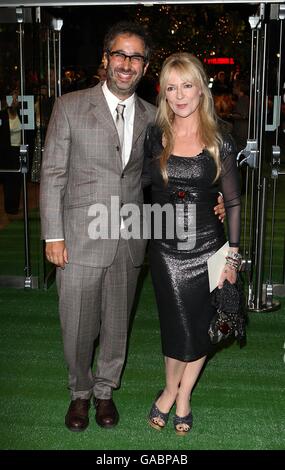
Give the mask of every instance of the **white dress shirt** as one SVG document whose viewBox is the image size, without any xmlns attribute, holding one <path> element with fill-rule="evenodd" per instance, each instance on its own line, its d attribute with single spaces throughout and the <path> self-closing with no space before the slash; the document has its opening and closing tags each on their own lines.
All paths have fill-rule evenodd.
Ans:
<svg viewBox="0 0 285 470">
<path fill-rule="evenodd" d="M 102 86 L 102 90 L 106 99 L 109 108 L 115 122 L 117 114 L 116 109 L 119 103 L 125 105 L 124 114 L 124 143 L 122 151 L 122 157 L 123 167 L 125 167 L 129 160 L 131 152 L 132 146 L 133 131 L 135 108 L 135 96 L 134 94 L 129 97 L 123 101 L 118 99 L 107 87 L 107 82 L 105 81 Z"/>
</svg>

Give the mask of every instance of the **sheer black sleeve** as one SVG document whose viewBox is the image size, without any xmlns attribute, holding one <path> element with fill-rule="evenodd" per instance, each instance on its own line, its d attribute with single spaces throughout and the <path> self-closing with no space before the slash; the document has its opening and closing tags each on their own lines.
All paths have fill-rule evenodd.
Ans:
<svg viewBox="0 0 285 470">
<path fill-rule="evenodd" d="M 153 124 L 149 124 L 147 128 L 146 133 L 144 144 L 144 160 L 142 174 L 142 187 L 144 188 L 148 186 L 152 183 L 152 170 L 151 168 L 154 157 L 158 157 L 161 152 L 162 148 L 161 139 L 162 141 L 162 135 L 161 131 L 157 126 Z"/>
<path fill-rule="evenodd" d="M 236 158 L 237 154 L 235 143 L 230 135 L 223 136 L 223 144 L 221 150 L 221 161 L 222 165 L 221 178 L 221 187 L 223 194 L 226 212 L 227 218 L 226 216 L 228 231 L 229 245 L 232 247 L 238 247 L 240 242 L 241 209 L 241 199 L 240 178 L 239 171 L 238 171 Z"/>
<path fill-rule="evenodd" d="M 150 167 L 152 159 L 151 129 L 152 129 L 151 125 L 150 124 L 147 128 L 144 143 L 144 158 L 142 174 L 142 187 L 144 188 L 150 185 L 151 183 L 151 169 Z"/>
</svg>

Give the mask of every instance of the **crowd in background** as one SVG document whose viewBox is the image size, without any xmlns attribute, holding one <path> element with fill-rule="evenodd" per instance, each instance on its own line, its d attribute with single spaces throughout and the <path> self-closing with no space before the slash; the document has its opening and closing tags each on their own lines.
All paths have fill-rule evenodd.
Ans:
<svg viewBox="0 0 285 470">
<path fill-rule="evenodd" d="M 249 101 L 249 76 L 242 77 L 239 71 L 234 70 L 226 72 L 223 69 L 215 73 L 213 80 L 209 82 L 209 86 L 213 94 L 216 111 L 218 116 L 224 121 L 225 125 L 235 138 L 237 145 L 239 151 L 246 146 L 248 127 Z M 80 68 L 77 70 L 71 67 L 67 68 L 64 72 L 62 82 L 62 94 L 94 86 L 100 82 L 105 80 L 106 74 L 102 62 L 97 68 L 95 72 L 88 72 Z M 146 75 L 141 81 L 137 91 L 138 95 L 155 105 L 159 89 L 157 79 L 150 75 Z"/>
<path fill-rule="evenodd" d="M 244 149 L 246 145 L 248 134 L 249 104 L 249 76 L 241 76 L 240 72 L 219 70 L 209 82 L 209 86 L 213 94 L 215 107 L 218 117 L 222 119 L 228 131 L 232 133 L 237 145 L 238 151 Z M 50 89 L 48 94 L 47 84 L 42 84 L 35 73 L 28 72 L 25 85 L 26 89 L 25 94 L 34 96 L 35 108 L 35 130 L 26 132 L 26 139 L 29 146 L 30 166 L 29 174 L 32 182 L 39 182 L 40 177 L 41 155 L 45 135 L 55 96 L 52 79 Z M 106 73 L 101 62 L 97 67 L 87 71 L 82 68 L 66 67 L 63 71 L 61 86 L 62 94 L 95 86 L 106 78 Z M 11 77 L 10 84 L 0 82 L 1 108 L 4 121 L 10 113 L 10 127 L 19 120 L 11 118 L 13 114 L 20 117 L 19 103 L 16 98 L 20 93 L 20 84 L 18 79 Z M 9 162 L 7 155 L 13 155 L 13 169 L 16 165 L 15 153 L 20 144 L 20 133 L 18 133 L 19 142 L 11 144 L 11 136 L 15 130 L 10 129 L 10 133 L 4 130 L 2 125 L 2 135 L 1 139 L 0 164 L 1 168 L 6 168 Z M 138 95 L 155 105 L 159 89 L 157 81 L 154 77 L 146 75 L 141 81 L 137 91 Z M 0 180 L 3 184 L 5 196 L 5 200 L 11 199 L 9 186 L 17 186 L 16 195 L 16 201 L 13 208 L 9 208 L 10 202 L 5 203 L 7 212 L 11 211 L 17 213 L 19 188 L 19 175 L 1 175 Z M 5 98 L 8 94 L 14 96 L 13 104 L 8 106 Z M 282 104 L 281 129 L 285 121 L 285 104 Z M 272 102 L 268 100 L 268 114 L 272 107 Z"/>
</svg>

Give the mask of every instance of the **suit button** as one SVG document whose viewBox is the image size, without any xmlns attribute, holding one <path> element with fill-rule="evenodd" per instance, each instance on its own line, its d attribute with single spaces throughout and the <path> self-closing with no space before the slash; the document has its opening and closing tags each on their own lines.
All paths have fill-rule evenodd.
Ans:
<svg viewBox="0 0 285 470">
<path fill-rule="evenodd" d="M 116 146 L 116 150 L 119 151 L 120 149 L 120 147 L 118 146 Z"/>
<path fill-rule="evenodd" d="M 124 177 L 125 179 L 125 174 L 123 172 L 121 175 L 122 180 Z"/>
</svg>

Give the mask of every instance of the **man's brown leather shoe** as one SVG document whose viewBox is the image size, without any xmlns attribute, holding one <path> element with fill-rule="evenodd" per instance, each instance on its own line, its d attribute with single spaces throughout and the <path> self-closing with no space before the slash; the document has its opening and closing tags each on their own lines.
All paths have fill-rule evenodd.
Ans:
<svg viewBox="0 0 285 470">
<path fill-rule="evenodd" d="M 82 399 L 78 398 L 71 401 L 68 411 L 65 417 L 65 423 L 68 429 L 72 431 L 78 432 L 83 431 L 87 428 L 89 423 L 89 419 L 88 415 L 90 404 L 90 399 Z"/>
<path fill-rule="evenodd" d="M 117 424 L 119 419 L 119 415 L 115 405 L 112 399 L 102 399 L 94 398 L 94 405 L 96 410 L 96 414 L 95 418 L 98 425 L 105 428 L 112 428 Z"/>
</svg>

